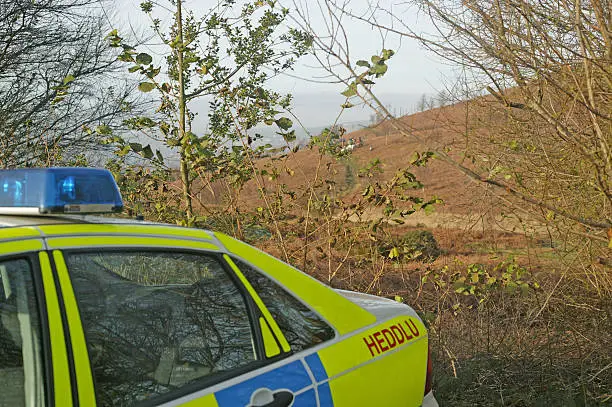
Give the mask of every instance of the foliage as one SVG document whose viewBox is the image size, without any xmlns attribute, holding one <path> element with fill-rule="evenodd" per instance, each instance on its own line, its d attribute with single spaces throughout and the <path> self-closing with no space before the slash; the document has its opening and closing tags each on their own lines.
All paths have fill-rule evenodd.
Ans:
<svg viewBox="0 0 612 407">
<path fill-rule="evenodd" d="M 122 50 L 119 60 L 132 64 L 129 71 L 140 76 L 139 91 L 147 93 L 155 93 L 160 102 L 155 116 L 135 118 L 125 123 L 131 130 L 148 136 L 178 150 L 183 194 L 182 200 L 186 208 L 186 220 L 190 223 L 194 215 L 192 202 L 197 193 L 193 183 L 209 184 L 221 179 L 229 179 L 234 191 L 239 192 L 244 183 L 253 177 L 252 161 L 261 156 L 268 146 L 255 146 L 255 142 L 262 137 L 252 130 L 260 124 L 277 125 L 279 135 L 289 142 L 295 140 L 292 120 L 279 114 L 289 107 L 291 98 L 266 87 L 269 77 L 291 68 L 297 58 L 304 54 L 308 47 L 308 38 L 295 30 L 282 31 L 289 11 L 270 2 L 222 0 L 202 17 L 183 9 L 183 1 L 173 2 L 174 12 L 171 26 L 164 31 L 160 19 L 153 15 L 159 9 L 154 2 L 144 2 L 140 8 L 151 18 L 153 29 L 165 48 L 165 73 L 152 56 L 127 44 L 115 29 L 108 36 L 109 44 Z M 198 98 L 207 101 L 209 105 L 207 131 L 196 130 L 193 123 L 198 113 L 190 107 Z M 114 138 L 121 148 L 161 162 L 159 155 L 153 156 L 151 147 L 136 145 Z"/>
<path fill-rule="evenodd" d="M 455 314 L 461 311 L 463 305 L 470 309 L 475 306 L 479 308 L 484 306 L 488 301 L 496 302 L 500 294 L 512 296 L 527 296 L 542 288 L 540 284 L 526 267 L 520 265 L 515 256 L 509 256 L 506 260 L 498 263 L 493 266 L 479 263 L 473 263 L 466 265 L 456 259 L 454 267 L 446 266 L 439 268 L 428 268 L 421 277 L 421 284 L 431 285 L 435 290 L 443 292 L 451 291 L 459 295 L 451 308 Z"/>
<path fill-rule="evenodd" d="M 556 234 L 581 251 L 580 243 L 585 236 L 598 248 L 596 256 L 606 255 L 611 239 L 606 234 L 612 227 L 612 174 L 610 98 L 611 37 L 603 27 L 610 27 L 609 2 L 604 0 L 590 2 L 518 1 L 511 3 L 471 0 L 463 2 L 447 1 L 411 0 L 401 12 L 389 5 L 380 5 L 369 11 L 362 13 L 337 0 L 317 0 L 321 10 L 328 10 L 318 17 L 326 22 L 319 28 L 306 8 L 301 10 L 298 24 L 312 35 L 318 62 L 329 77 L 346 84 L 345 96 L 351 97 L 370 107 L 396 131 L 420 143 L 427 143 L 406 122 L 394 117 L 372 88 L 372 79 L 386 72 L 391 53 L 384 50 L 375 58 L 354 62 L 349 40 L 351 34 L 345 23 L 349 19 L 380 32 L 386 50 L 392 40 L 414 39 L 466 73 L 454 86 L 438 93 L 440 101 L 471 99 L 488 91 L 490 97 L 463 104 L 465 111 L 459 122 L 450 126 L 466 141 L 464 151 L 454 155 L 444 144 L 433 150 L 436 156 L 482 187 L 485 192 L 492 188 L 509 206 L 509 210 L 523 213 L 546 224 Z M 422 32 L 407 24 L 404 13 L 414 14 L 421 11 L 434 22 L 431 29 Z"/>
<path fill-rule="evenodd" d="M 340 141 L 346 132 L 346 129 L 340 126 L 331 126 L 326 128 L 318 135 L 311 136 L 309 145 L 311 148 L 315 146 L 319 148 L 319 150 L 322 154 L 331 156 L 338 159 L 347 155 L 347 153 L 342 151 L 342 146 Z"/>
<path fill-rule="evenodd" d="M 401 247 L 403 253 L 409 253 L 410 258 L 430 262 L 438 258 L 441 253 L 441 250 L 432 232 L 428 230 L 417 230 L 408 232 L 401 237 Z"/>
<path fill-rule="evenodd" d="M 518 292 L 524 295 L 528 293 L 531 289 L 537 289 L 540 287 L 538 283 L 530 280 L 531 275 L 526 268 L 517 264 L 515 258 L 511 257 L 510 259 L 495 266 L 491 272 L 487 271 L 486 267 L 481 264 L 472 264 L 468 265 L 465 273 L 461 273 L 451 276 L 451 283 L 456 293 L 476 297 L 480 302 L 484 301 L 488 293 L 497 289 L 503 289 L 511 294 Z"/>
<path fill-rule="evenodd" d="M 174 224 L 178 222 L 185 217 L 184 211 L 179 204 L 180 200 L 180 194 L 176 187 L 171 184 L 172 176 L 171 172 L 162 168 L 152 168 L 138 164 L 127 164 L 124 155 L 118 159 L 110 160 L 106 164 L 106 168 L 112 172 L 120 189 L 124 203 L 125 213 L 129 217 L 141 216 L 147 220 Z"/>
<path fill-rule="evenodd" d="M 342 92 L 343 96 L 350 98 L 358 95 L 358 85 L 370 86 L 376 83 L 371 79 L 379 78 L 385 75 L 388 69 L 387 63 L 395 53 L 393 50 L 387 49 L 383 49 L 380 55 L 373 55 L 371 58 L 371 63 L 364 60 L 360 60 L 355 63 L 359 67 L 366 68 L 362 73 L 357 76 L 348 86 L 346 90 Z"/>
</svg>

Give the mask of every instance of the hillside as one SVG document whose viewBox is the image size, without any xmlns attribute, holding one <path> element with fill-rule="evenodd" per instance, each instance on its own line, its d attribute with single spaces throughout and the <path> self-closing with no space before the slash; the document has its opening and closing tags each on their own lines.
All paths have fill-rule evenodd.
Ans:
<svg viewBox="0 0 612 407">
<path fill-rule="evenodd" d="M 336 160 L 329 156 L 321 156 L 317 147 L 304 147 L 282 159 L 267 158 L 258 162 L 258 167 L 272 173 L 272 168 L 276 168 L 278 177 L 264 176 L 259 178 L 262 185 L 268 192 L 281 189 L 295 192 L 295 199 L 302 203 L 308 197 L 307 185 L 312 185 L 315 178 L 321 181 L 332 181 L 336 183 L 332 195 L 341 198 L 346 202 L 355 202 L 360 199 L 364 186 L 372 180 L 359 177 L 359 171 L 374 159 L 380 159 L 384 173 L 376 177 L 379 182 L 389 181 L 400 168 L 408 168 L 423 183 L 423 188 L 413 193 L 423 199 L 440 198 L 445 202 L 436 208 L 435 214 L 429 216 L 418 212 L 405 219 L 407 225 L 425 225 L 429 227 L 446 227 L 464 229 L 479 228 L 513 230 L 517 225 L 507 219 L 501 220 L 498 202 L 482 186 L 478 186 L 466 176 L 441 160 L 432 159 L 426 167 L 415 167 L 410 165 L 410 157 L 416 152 L 422 153 L 436 149 L 446 151 L 460 161 L 466 141 L 461 134 L 465 124 L 466 105 L 462 103 L 405 116 L 399 119 L 409 126 L 418 140 L 402 135 L 387 122 L 345 134 L 344 138 L 362 139 L 364 144 L 361 148 L 356 148 L 346 157 Z M 253 180 L 247 183 L 239 195 L 237 205 L 253 209 L 265 205 L 258 192 L 258 183 Z M 223 204 L 222 198 L 228 189 L 220 185 L 214 185 L 201 189 L 200 198 L 205 203 Z M 284 203 L 289 204 L 291 199 L 286 199 Z"/>
</svg>

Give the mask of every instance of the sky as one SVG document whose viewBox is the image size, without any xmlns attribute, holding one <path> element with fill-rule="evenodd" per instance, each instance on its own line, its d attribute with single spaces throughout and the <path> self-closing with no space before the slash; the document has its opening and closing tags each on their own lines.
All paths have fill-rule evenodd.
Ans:
<svg viewBox="0 0 612 407">
<path fill-rule="evenodd" d="M 397 52 L 390 61 L 388 73 L 376 83 L 374 90 L 378 97 L 396 113 L 405 113 L 414 112 L 418 100 L 423 94 L 434 95 L 443 87 L 442 80 L 453 76 L 452 69 L 412 40 L 399 41 L 388 37 L 384 46 Z M 346 101 L 340 93 L 347 88 L 341 84 L 317 83 L 299 78 L 315 79 L 321 76 L 322 72 L 313 58 L 306 57 L 299 61 L 291 75 L 285 75 L 274 78 L 270 85 L 281 92 L 293 94 L 293 111 L 307 128 L 315 128 L 327 126 L 336 120 L 341 110 L 340 106 Z M 364 23 L 353 23 L 347 20 L 345 24 L 350 41 L 351 56 L 355 62 L 360 59 L 369 60 L 372 55 L 381 53 L 381 37 Z M 113 20 L 125 29 L 131 26 L 138 30 L 146 31 L 150 25 L 148 19 L 140 10 L 140 0 L 118 0 Z M 369 108 L 357 106 L 343 112 L 339 119 L 340 123 L 361 123 L 368 122 L 373 112 Z M 432 30 L 427 20 L 414 12 L 406 12 L 397 6 L 396 11 L 403 12 L 404 22 L 422 31 Z M 205 0 L 185 0 L 185 9 L 206 10 L 217 1 Z M 351 0 L 349 7 L 355 11 L 363 10 L 369 0 Z M 317 15 L 316 10 L 311 10 L 313 26 L 323 28 L 324 20 Z M 200 114 L 198 126 L 204 126 L 205 114 Z M 195 105 L 195 110 L 206 110 L 206 105 Z M 311 6 L 312 0 L 295 0 Z M 294 0 L 285 0 L 283 4 L 289 7 Z M 161 20 L 171 18 L 160 13 Z M 397 0 L 386 0 L 389 5 Z"/>
</svg>

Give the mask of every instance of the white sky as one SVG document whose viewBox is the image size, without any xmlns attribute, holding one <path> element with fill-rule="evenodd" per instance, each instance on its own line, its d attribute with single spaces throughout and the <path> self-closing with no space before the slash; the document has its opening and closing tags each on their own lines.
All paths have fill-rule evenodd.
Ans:
<svg viewBox="0 0 612 407">
<path fill-rule="evenodd" d="M 397 54 L 390 60 L 388 73 L 376 83 L 374 90 L 384 103 L 389 105 L 398 112 L 407 112 L 412 110 L 423 93 L 434 94 L 442 88 L 441 82 L 443 78 L 452 76 L 452 69 L 442 63 L 412 40 L 400 41 L 388 39 L 385 47 L 395 50 Z M 294 110 L 308 128 L 328 125 L 336 119 L 345 98 L 339 94 L 345 89 L 344 85 L 336 84 L 314 83 L 286 76 L 275 78 L 272 84 L 276 90 L 294 94 Z M 371 55 L 381 53 L 381 40 L 379 34 L 362 23 L 350 23 L 346 25 L 350 40 L 352 58 L 355 62 L 360 59 L 369 60 Z M 118 0 L 116 13 L 113 20 L 118 22 L 120 31 L 131 26 L 141 30 L 147 30 L 150 24 L 148 19 L 140 9 L 140 0 Z M 311 57 L 299 61 L 294 74 L 300 77 L 313 78 L 322 74 L 319 69 L 312 66 L 316 64 Z M 371 113 L 368 109 L 357 107 L 345 111 L 340 121 L 345 122 L 368 120 Z M 217 2 L 214 0 L 185 0 L 185 9 L 204 10 Z M 413 13 L 402 14 L 413 21 L 403 21 L 426 32 L 429 28 L 427 21 Z M 367 6 L 367 0 L 351 0 L 351 6 L 355 11 Z M 316 17 L 313 11 L 314 24 L 323 24 L 322 19 Z M 159 13 L 159 17 L 168 21 L 170 17 Z M 286 6 L 292 0 L 284 0 Z"/>
</svg>

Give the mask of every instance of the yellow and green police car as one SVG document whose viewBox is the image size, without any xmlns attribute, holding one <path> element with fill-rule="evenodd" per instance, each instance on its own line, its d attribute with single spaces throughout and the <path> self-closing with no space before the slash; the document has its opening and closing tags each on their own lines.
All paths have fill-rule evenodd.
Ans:
<svg viewBox="0 0 612 407">
<path fill-rule="evenodd" d="M 321 406 L 438 406 L 431 390 L 427 331 L 416 313 L 406 305 L 370 295 L 334 290 L 267 254 L 221 233 L 91 215 L 122 210 L 122 201 L 112 175 L 101 169 L 50 168 L 0 171 L 0 406 L 154 406 Z"/>
</svg>

